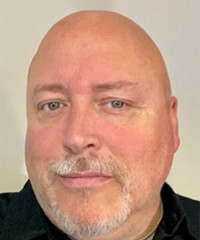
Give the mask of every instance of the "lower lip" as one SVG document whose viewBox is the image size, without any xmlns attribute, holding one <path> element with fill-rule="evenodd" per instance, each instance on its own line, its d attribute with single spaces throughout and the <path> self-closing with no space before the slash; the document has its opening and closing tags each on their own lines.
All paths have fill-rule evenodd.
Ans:
<svg viewBox="0 0 200 240">
<path fill-rule="evenodd" d="M 108 183 L 112 178 L 108 176 L 79 176 L 75 177 L 67 176 L 63 176 L 65 177 L 61 177 L 61 179 L 65 187 L 72 189 L 79 188 L 87 188 L 98 187 L 103 186 L 103 185 Z"/>
</svg>

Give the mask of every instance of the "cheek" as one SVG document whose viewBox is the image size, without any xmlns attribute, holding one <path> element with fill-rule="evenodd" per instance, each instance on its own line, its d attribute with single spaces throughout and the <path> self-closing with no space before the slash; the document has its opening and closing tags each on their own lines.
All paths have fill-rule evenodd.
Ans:
<svg viewBox="0 0 200 240">
<path fill-rule="evenodd" d="M 164 121 L 159 121 L 154 118 L 151 122 L 149 118 L 147 121 L 142 121 L 135 123 L 130 123 L 122 125 L 116 125 L 112 124 L 109 126 L 104 126 L 103 139 L 107 148 L 112 154 L 123 162 L 130 170 L 130 171 L 134 171 L 134 174 L 143 175 L 151 175 L 154 173 L 166 175 L 166 174 L 171 163 L 171 154 L 172 150 L 171 143 L 170 130 L 168 124 Z M 150 177 L 154 178 L 153 176 Z"/>
<path fill-rule="evenodd" d="M 151 140 L 151 134 L 148 129 L 143 127 L 133 126 L 129 124 L 130 125 L 122 126 L 114 126 L 104 127 L 105 131 L 104 132 L 105 140 L 106 144 L 111 151 L 112 151 L 114 155 L 116 154 L 120 157 L 124 158 L 131 159 L 135 156 L 134 155 L 140 156 L 144 155 L 144 151 L 145 153 L 149 147 Z"/>
<path fill-rule="evenodd" d="M 57 159 L 62 157 L 61 141 L 60 132 L 61 131 L 58 126 L 34 126 L 29 127 L 27 132 L 26 143 L 25 153 L 26 163 L 28 174 L 33 186 L 35 186 L 35 190 L 41 193 L 37 193 L 42 196 L 44 188 L 42 185 L 49 182 L 49 177 L 47 171 L 49 164 Z"/>
<path fill-rule="evenodd" d="M 61 145 L 61 131 L 60 126 L 56 125 L 56 126 L 51 125 L 50 127 L 47 125 L 43 125 L 45 126 L 40 126 L 36 127 L 36 126 L 28 128 L 26 142 L 26 150 L 37 158 L 39 159 L 42 157 L 47 157 L 51 155 L 53 158 L 52 154 L 55 150 L 56 149 L 56 152 L 59 152 L 59 148 Z"/>
</svg>

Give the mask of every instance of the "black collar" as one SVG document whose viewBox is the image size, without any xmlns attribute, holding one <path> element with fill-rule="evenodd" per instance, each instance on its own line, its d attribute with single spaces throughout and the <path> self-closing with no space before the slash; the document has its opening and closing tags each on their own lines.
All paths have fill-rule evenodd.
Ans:
<svg viewBox="0 0 200 240">
<path fill-rule="evenodd" d="M 178 236 L 178 239 L 186 239 L 190 240 L 195 239 L 197 239 L 193 237 L 197 234 L 193 224 L 191 224 L 191 219 L 187 212 L 188 210 L 191 211 L 191 209 L 194 205 L 199 207 L 199 202 L 198 205 L 193 203 L 197 202 L 198 201 L 193 201 L 184 197 L 178 195 L 174 193 L 174 192 L 171 188 L 167 183 L 165 183 L 162 189 L 161 194 L 164 210 L 164 212 L 163 217 L 155 235 L 154 240 L 158 240 L 166 238 L 172 239 L 173 236 Z M 187 199 L 189 205 L 185 205 L 184 201 Z M 194 224 L 197 226 L 198 223 Z M 184 235 L 184 238 L 180 238 L 183 237 Z"/>
</svg>

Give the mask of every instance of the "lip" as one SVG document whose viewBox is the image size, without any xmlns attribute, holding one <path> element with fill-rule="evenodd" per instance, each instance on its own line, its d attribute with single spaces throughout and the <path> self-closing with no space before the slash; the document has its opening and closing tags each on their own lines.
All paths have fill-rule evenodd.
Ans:
<svg viewBox="0 0 200 240">
<path fill-rule="evenodd" d="M 91 188 L 98 187 L 102 186 L 110 181 L 111 181 L 112 177 L 108 175 L 105 175 L 100 173 L 82 172 L 80 173 L 72 173 L 65 175 L 60 176 L 61 178 L 61 180 L 65 187 L 69 188 L 70 189 Z"/>
</svg>

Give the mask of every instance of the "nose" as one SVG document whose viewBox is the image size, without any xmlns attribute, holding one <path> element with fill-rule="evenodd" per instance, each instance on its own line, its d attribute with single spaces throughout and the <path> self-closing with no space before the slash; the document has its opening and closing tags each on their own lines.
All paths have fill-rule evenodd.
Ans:
<svg viewBox="0 0 200 240">
<path fill-rule="evenodd" d="M 89 151 L 94 151 L 98 150 L 101 146 L 100 136 L 98 134 L 97 129 L 95 125 L 96 123 L 95 119 L 94 114 L 86 110 L 84 111 L 80 111 L 76 110 L 71 110 L 71 112 L 69 116 L 68 116 L 65 124 L 65 128 L 63 136 L 63 146 L 64 150 L 71 154 L 80 154 Z"/>
</svg>

